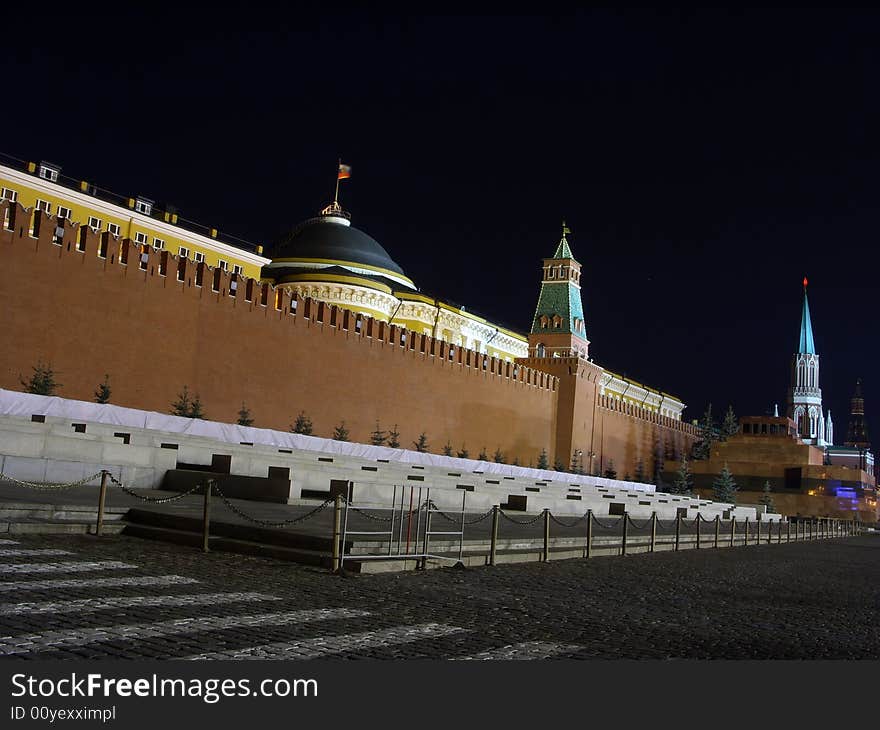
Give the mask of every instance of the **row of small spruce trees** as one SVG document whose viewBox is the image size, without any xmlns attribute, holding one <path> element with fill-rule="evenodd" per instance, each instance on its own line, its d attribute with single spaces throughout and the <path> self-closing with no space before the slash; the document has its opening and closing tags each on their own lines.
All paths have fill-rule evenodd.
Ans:
<svg viewBox="0 0 880 730">
<path fill-rule="evenodd" d="M 738 432 L 738 420 L 730 405 L 719 427 L 715 424 L 710 403 L 700 423 L 703 438 L 693 448 L 692 457 L 696 460 L 709 458 L 713 443 L 726 439 Z M 55 395 L 61 386 L 51 365 L 40 361 L 32 368 L 33 373 L 27 380 L 20 376 L 20 382 L 25 392 L 48 396 Z M 682 458 L 675 478 L 671 485 L 664 484 L 658 471 L 655 481 L 658 487 L 672 494 L 692 496 L 694 481 L 686 453 Z M 191 394 L 185 384 L 176 401 L 171 404 L 171 414 L 184 417 L 208 419 L 198 394 Z M 738 487 L 726 463 L 713 482 L 713 499 L 718 502 L 735 503 Z M 400 433 L 396 423 L 388 431 L 380 429 L 379 421 L 370 436 L 370 444 L 377 446 L 401 448 Z M 290 427 L 291 432 L 304 435 L 314 435 L 313 420 L 302 410 Z M 98 403 L 110 403 L 111 391 L 109 373 L 94 391 L 94 401 Z M 552 466 L 553 471 L 584 474 L 578 458 L 579 454 L 575 451 L 569 469 L 558 458 Z M 775 511 L 769 479 L 764 485 L 759 502 L 770 511 Z M 443 455 L 470 458 L 469 452 L 464 444 L 456 451 L 448 440 L 442 448 Z M 248 407 L 243 402 L 237 418 L 237 425 L 254 426 L 254 420 Z M 351 441 L 344 420 L 334 428 L 332 439 L 344 442 Z M 429 450 L 427 434 L 423 431 L 412 444 L 416 451 L 424 453 Z M 628 474 L 623 477 L 625 481 L 646 482 L 642 460 L 637 463 L 634 479 Z M 539 469 L 550 469 L 548 454 L 543 448 L 535 465 Z M 611 479 L 618 478 L 613 462 L 609 462 L 602 475 Z M 507 463 L 499 447 L 491 458 L 497 463 Z M 489 457 L 484 446 L 476 458 L 488 462 Z M 520 466 L 519 460 L 515 458 L 511 465 Z"/>
</svg>

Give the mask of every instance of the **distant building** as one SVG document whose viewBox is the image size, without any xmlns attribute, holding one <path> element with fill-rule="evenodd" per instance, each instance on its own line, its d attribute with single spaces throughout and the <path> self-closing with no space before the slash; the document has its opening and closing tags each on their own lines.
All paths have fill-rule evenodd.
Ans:
<svg viewBox="0 0 880 730">
<path fill-rule="evenodd" d="M 711 498 L 713 481 L 727 465 L 739 488 L 737 503 L 759 505 L 765 485 L 769 483 L 774 509 L 786 515 L 858 517 L 869 522 L 878 518 L 874 457 L 870 451 L 863 419 L 864 408 L 859 385 L 852 409 L 863 420 L 850 423 L 850 434 L 864 435 L 866 439 L 843 446 L 833 446 L 833 426 L 830 410 L 823 417 L 822 394 L 819 384 L 819 357 L 816 351 L 804 278 L 804 294 L 798 350 L 792 359 L 787 417 L 751 416 L 739 418 L 739 433 L 713 443 L 709 458 L 690 462 L 695 487 L 703 497 Z M 666 461 L 664 478 L 672 482 L 679 463 L 674 461 Z"/>
</svg>

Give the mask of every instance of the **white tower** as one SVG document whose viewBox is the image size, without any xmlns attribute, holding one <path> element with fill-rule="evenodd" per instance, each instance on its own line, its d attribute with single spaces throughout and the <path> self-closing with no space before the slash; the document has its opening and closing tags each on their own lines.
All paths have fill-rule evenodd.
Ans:
<svg viewBox="0 0 880 730">
<path fill-rule="evenodd" d="M 816 353 L 806 290 L 808 282 L 805 276 L 803 281 L 804 293 L 798 352 L 793 356 L 791 386 L 788 397 L 788 416 L 795 421 L 802 442 L 820 446 L 828 445 L 825 432 L 826 422 L 823 415 L 821 390 L 819 386 L 819 357 Z"/>
</svg>

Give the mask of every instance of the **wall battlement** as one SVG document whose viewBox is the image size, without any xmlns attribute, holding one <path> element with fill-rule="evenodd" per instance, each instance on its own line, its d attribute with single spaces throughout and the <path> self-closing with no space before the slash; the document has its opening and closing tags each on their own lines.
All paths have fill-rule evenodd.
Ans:
<svg viewBox="0 0 880 730">
<path fill-rule="evenodd" d="M 232 422 L 245 402 L 259 425 L 286 429 L 301 410 L 312 418 L 317 433 L 327 436 L 343 420 L 352 440 L 367 442 L 378 420 L 383 431 L 396 424 L 404 446 L 427 431 L 431 451 L 439 452 L 444 442 L 473 452 L 500 449 L 509 460 L 534 461 L 543 448 L 552 453 L 558 378 L 534 368 L 488 356 L 322 302 L 293 296 L 285 289 L 187 259 L 4 201 L 0 203 L 0 304 L 5 314 L 0 340 L 0 386 L 17 390 L 39 360 L 53 366 L 64 396 L 89 400 L 106 373 L 110 376 L 112 403 L 165 412 L 184 385 L 199 395 L 210 418 Z"/>
</svg>

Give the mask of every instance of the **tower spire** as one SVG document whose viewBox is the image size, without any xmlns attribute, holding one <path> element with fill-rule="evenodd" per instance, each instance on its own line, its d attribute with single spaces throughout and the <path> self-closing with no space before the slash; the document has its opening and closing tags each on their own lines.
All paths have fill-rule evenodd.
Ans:
<svg viewBox="0 0 880 730">
<path fill-rule="evenodd" d="M 807 289 L 808 281 L 805 276 L 803 280 L 804 293 L 798 352 L 800 354 L 816 354 L 807 295 Z"/>
</svg>

